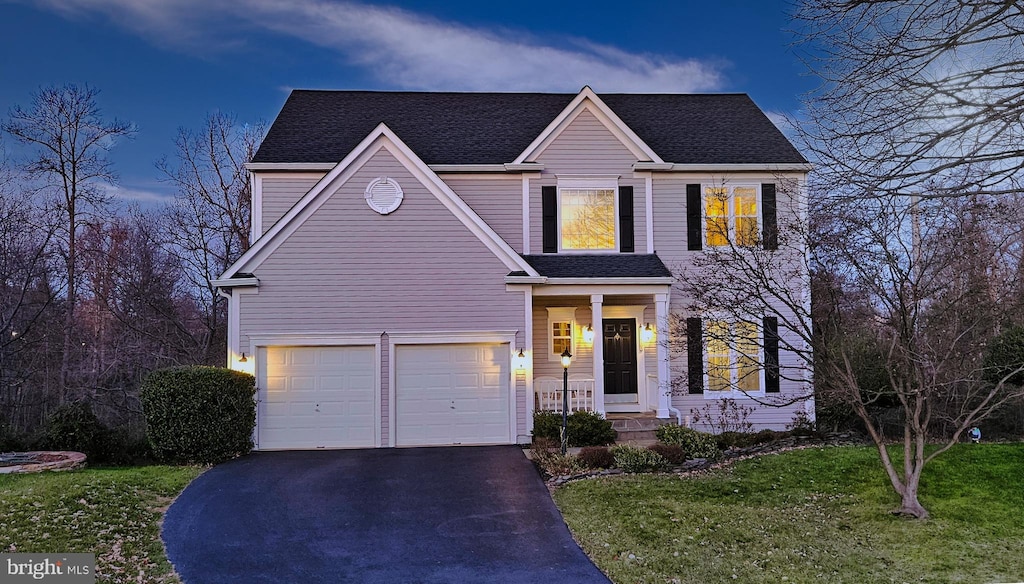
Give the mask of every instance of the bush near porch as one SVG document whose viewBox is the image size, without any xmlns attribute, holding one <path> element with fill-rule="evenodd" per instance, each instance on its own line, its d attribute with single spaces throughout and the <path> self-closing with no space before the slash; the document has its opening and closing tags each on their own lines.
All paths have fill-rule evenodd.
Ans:
<svg viewBox="0 0 1024 584">
<path fill-rule="evenodd" d="M 572 447 L 602 446 L 614 443 L 617 437 L 617 433 L 612 427 L 612 423 L 596 412 L 576 411 L 568 415 L 567 423 L 568 445 Z M 540 438 L 559 442 L 562 422 L 562 413 L 552 411 L 539 411 L 534 413 L 534 424 L 533 435 L 535 439 Z"/>
</svg>

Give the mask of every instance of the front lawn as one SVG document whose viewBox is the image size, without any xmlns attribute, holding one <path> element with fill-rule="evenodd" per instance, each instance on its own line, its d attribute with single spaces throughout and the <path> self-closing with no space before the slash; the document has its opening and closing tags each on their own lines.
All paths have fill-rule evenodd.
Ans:
<svg viewBox="0 0 1024 584">
<path fill-rule="evenodd" d="M 159 532 L 159 523 L 168 504 L 202 469 L 195 467 L 150 466 L 134 468 L 109 468 L 21 475 L 0 475 L 0 552 L 57 553 L 94 553 L 97 558 L 97 582 L 178 582 L 165 555 Z"/>
<path fill-rule="evenodd" d="M 556 490 L 555 499 L 581 546 L 616 583 L 837 582 L 862 584 L 868 582 L 1024 582 L 1024 444 L 963 445 L 944 454 L 924 470 L 921 501 L 933 517 L 923 522 L 895 517 L 887 513 L 898 505 L 872 447 L 838 447 L 806 449 L 742 461 L 729 468 L 690 478 L 671 475 L 631 475 L 578 481 Z"/>
</svg>

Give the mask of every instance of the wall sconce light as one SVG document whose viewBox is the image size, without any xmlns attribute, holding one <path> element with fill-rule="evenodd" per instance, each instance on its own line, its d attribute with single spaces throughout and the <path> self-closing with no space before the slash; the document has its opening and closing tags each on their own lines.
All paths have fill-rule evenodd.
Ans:
<svg viewBox="0 0 1024 584">
<path fill-rule="evenodd" d="M 526 357 L 524 353 L 524 349 L 520 348 L 517 355 L 514 357 L 515 363 L 515 369 L 518 371 L 524 371 L 526 367 Z"/>
<path fill-rule="evenodd" d="M 247 362 L 247 358 L 245 353 L 243 352 L 239 360 L 240 363 L 245 363 Z"/>
<path fill-rule="evenodd" d="M 594 342 L 595 335 L 592 326 L 588 324 L 582 331 L 582 337 L 584 342 L 590 344 Z"/>
<path fill-rule="evenodd" d="M 646 323 L 644 327 L 641 332 L 641 339 L 643 343 L 648 343 L 652 341 L 654 337 L 654 330 L 651 328 L 650 323 Z"/>
</svg>

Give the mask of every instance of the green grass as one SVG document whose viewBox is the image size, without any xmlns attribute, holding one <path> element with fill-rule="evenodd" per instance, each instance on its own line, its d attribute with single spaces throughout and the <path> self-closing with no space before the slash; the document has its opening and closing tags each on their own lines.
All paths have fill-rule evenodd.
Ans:
<svg viewBox="0 0 1024 584">
<path fill-rule="evenodd" d="M 1006 582 L 1024 582 L 1024 444 L 962 445 L 944 454 L 925 468 L 920 499 L 933 516 L 924 522 L 891 516 L 898 503 L 872 447 L 852 447 L 805 449 L 738 462 L 733 467 L 690 478 L 667 475 L 634 475 L 579 481 L 559 489 L 554 496 L 570 528 L 595 563 L 617 583 L 731 582 L 758 583 Z M 892 452 L 901 461 L 899 449 Z"/>
<path fill-rule="evenodd" d="M 0 552 L 57 553 L 94 553 L 97 558 L 97 582 L 178 582 L 167 560 L 159 534 L 160 524 L 166 506 L 202 469 L 195 467 L 150 466 L 133 468 L 107 468 L 20 475 L 0 475 Z"/>
</svg>

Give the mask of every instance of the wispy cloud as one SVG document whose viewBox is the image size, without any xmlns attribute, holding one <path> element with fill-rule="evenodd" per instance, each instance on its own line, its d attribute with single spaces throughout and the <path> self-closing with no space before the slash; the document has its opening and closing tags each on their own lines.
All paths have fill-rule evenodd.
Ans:
<svg viewBox="0 0 1024 584">
<path fill-rule="evenodd" d="M 653 54 L 635 53 L 581 39 L 562 39 L 560 46 L 546 42 L 524 31 L 475 28 L 398 8 L 375 6 L 348 1 L 300 0 L 285 2 L 277 0 L 42 0 L 36 3 L 68 18 L 103 17 L 155 42 L 184 48 L 234 45 L 255 32 L 282 35 L 337 52 L 343 61 L 362 68 L 380 81 L 397 88 L 433 90 L 492 90 L 575 91 L 587 83 L 599 91 L 689 92 L 718 90 L 724 85 L 720 64 Z"/>
<path fill-rule="evenodd" d="M 137 203 L 145 206 L 158 204 L 169 203 L 172 199 L 172 195 L 142 187 L 118 184 L 114 185 L 102 183 L 98 185 L 105 195 L 109 197 L 117 204 Z"/>
</svg>

